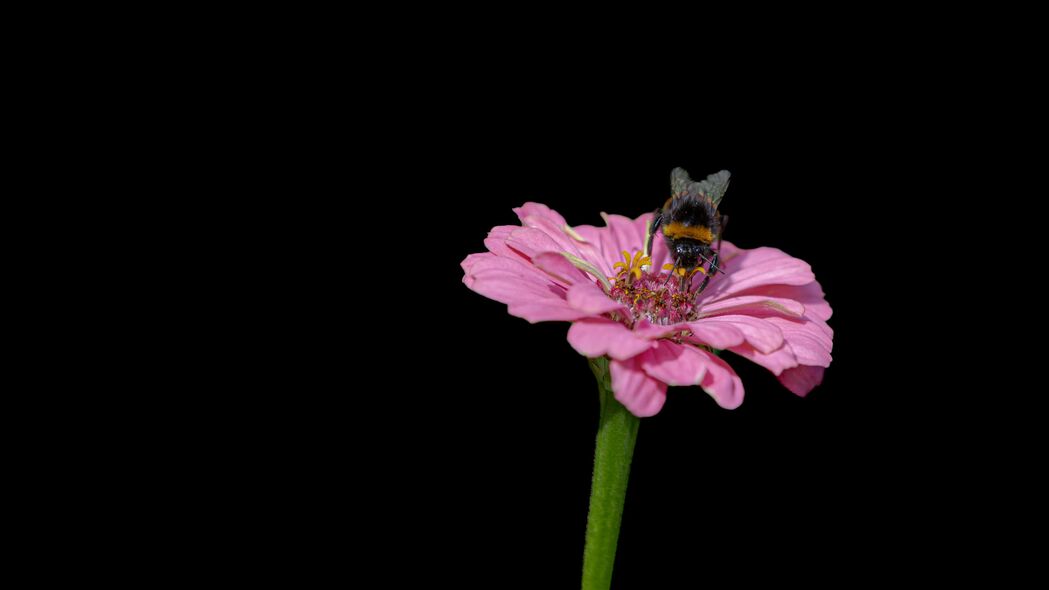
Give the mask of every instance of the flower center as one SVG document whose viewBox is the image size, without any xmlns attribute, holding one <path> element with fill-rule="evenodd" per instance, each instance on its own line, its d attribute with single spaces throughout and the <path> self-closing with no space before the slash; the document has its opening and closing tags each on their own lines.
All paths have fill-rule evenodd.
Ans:
<svg viewBox="0 0 1049 590">
<path fill-rule="evenodd" d="M 608 277 L 613 282 L 609 294 L 611 298 L 625 305 L 633 316 L 629 319 L 631 324 L 644 318 L 654 324 L 665 325 L 698 319 L 699 309 L 695 304 L 696 293 L 689 291 L 690 280 L 686 280 L 683 289 L 681 278 L 689 279 L 697 272 L 706 272 L 698 266 L 687 278 L 684 269 L 674 269 L 670 263 L 663 267 L 668 273 L 650 271 L 651 259 L 637 251 L 632 258 L 627 251 L 623 251 L 624 261 L 615 263 L 614 267 L 619 269 L 616 277 Z"/>
</svg>

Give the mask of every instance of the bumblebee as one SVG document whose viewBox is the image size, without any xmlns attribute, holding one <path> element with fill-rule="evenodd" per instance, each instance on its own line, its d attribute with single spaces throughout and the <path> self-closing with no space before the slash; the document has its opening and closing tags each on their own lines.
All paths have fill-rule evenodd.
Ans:
<svg viewBox="0 0 1049 590">
<path fill-rule="evenodd" d="M 718 266 L 721 235 L 728 218 L 716 210 L 728 187 L 730 172 L 723 170 L 711 175 L 701 182 L 693 182 L 686 171 L 676 167 L 671 174 L 672 196 L 666 201 L 661 209 L 657 209 L 650 228 L 646 252 L 650 252 L 656 232 L 661 227 L 666 245 L 674 263 L 670 274 L 679 273 L 681 282 L 681 290 L 685 289 L 694 273 L 698 270 L 706 275 L 696 294 L 704 290 L 715 272 L 725 272 Z M 717 241 L 717 248 L 711 247 Z M 702 264 L 709 264 L 705 270 Z"/>
</svg>

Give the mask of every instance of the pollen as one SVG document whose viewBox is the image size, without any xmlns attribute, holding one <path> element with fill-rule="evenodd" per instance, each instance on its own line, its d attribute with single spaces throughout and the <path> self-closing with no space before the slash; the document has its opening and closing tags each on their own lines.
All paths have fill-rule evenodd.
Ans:
<svg viewBox="0 0 1049 590">
<path fill-rule="evenodd" d="M 663 265 L 663 270 L 671 271 L 681 277 L 685 276 L 687 271 L 683 268 L 677 267 L 676 268 L 674 264 L 668 263 Z M 701 267 L 697 267 L 688 274 L 690 278 L 698 273 L 706 274 L 706 270 Z"/>
<path fill-rule="evenodd" d="M 623 260 L 612 265 L 618 270 L 616 277 L 608 277 L 612 284 L 609 296 L 623 304 L 630 310 L 630 323 L 646 319 L 654 324 L 665 325 L 696 319 L 700 313 L 695 303 L 695 293 L 689 291 L 688 284 L 682 289 L 680 280 L 668 281 L 669 277 L 674 275 L 690 277 L 703 270 L 699 268 L 689 272 L 681 268 L 675 268 L 673 264 L 663 265 L 662 270 L 671 272 L 654 272 L 650 270 L 652 263 L 651 258 L 642 252 L 636 252 L 632 255 L 626 251 L 622 251 Z"/>
</svg>

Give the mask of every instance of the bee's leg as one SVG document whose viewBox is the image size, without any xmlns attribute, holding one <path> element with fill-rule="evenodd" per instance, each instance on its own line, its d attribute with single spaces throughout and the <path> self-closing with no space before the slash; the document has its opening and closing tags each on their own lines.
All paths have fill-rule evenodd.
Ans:
<svg viewBox="0 0 1049 590">
<path fill-rule="evenodd" d="M 680 256 L 675 262 L 674 266 L 670 271 L 668 274 L 667 279 L 664 281 L 663 286 L 666 286 L 672 276 L 674 275 L 677 268 L 680 263 Z"/>
<path fill-rule="evenodd" d="M 729 216 L 722 214 L 720 220 L 720 230 L 718 235 L 717 246 L 713 260 L 712 269 L 716 272 L 722 272 L 724 275 L 724 271 L 718 263 L 718 253 L 720 252 L 722 239 L 725 229 L 729 220 Z"/>
<path fill-rule="evenodd" d="M 696 295 L 702 292 L 706 287 L 715 271 L 718 267 L 719 256 L 719 252 L 715 251 L 711 259 L 709 267 L 710 269 L 706 274 L 706 275 L 698 290 L 696 291 Z"/>
<path fill-rule="evenodd" d="M 651 224 L 647 243 L 645 247 L 645 251 L 646 255 L 651 256 L 652 254 L 652 246 L 655 235 L 662 222 L 662 215 L 660 210 L 656 210 L 655 215 Z"/>
<path fill-rule="evenodd" d="M 729 220 L 729 216 L 722 214 L 720 218 L 720 230 L 718 235 L 717 250 L 720 251 L 722 238 L 726 227 Z"/>
</svg>

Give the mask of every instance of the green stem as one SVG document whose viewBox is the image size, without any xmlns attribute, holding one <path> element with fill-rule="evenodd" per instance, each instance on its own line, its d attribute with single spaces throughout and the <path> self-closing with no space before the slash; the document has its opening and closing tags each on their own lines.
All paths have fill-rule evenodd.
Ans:
<svg viewBox="0 0 1049 590">
<path fill-rule="evenodd" d="M 608 590 L 610 586 L 630 467 L 640 419 L 632 414 L 614 398 L 611 385 L 607 358 L 589 359 L 591 369 L 598 381 L 600 400 L 600 421 L 596 442 L 594 468 L 585 543 L 582 585 L 583 590 Z"/>
</svg>

